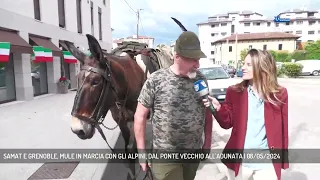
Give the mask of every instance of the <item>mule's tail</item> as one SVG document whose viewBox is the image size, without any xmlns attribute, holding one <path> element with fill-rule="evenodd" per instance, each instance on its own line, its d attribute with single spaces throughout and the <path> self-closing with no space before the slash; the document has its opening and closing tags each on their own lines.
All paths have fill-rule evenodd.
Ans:
<svg viewBox="0 0 320 180">
<path fill-rule="evenodd" d="M 175 18 L 173 17 L 171 17 L 179 26 L 182 30 L 183 31 L 187 31 L 187 30 L 182 24 L 182 23 Z"/>
</svg>

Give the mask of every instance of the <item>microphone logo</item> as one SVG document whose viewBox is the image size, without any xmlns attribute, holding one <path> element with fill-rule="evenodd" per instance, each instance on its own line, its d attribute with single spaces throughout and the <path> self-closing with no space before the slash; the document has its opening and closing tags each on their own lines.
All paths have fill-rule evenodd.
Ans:
<svg viewBox="0 0 320 180">
<path fill-rule="evenodd" d="M 195 91 L 198 92 L 199 90 L 199 84 L 195 84 L 194 87 Z"/>
</svg>

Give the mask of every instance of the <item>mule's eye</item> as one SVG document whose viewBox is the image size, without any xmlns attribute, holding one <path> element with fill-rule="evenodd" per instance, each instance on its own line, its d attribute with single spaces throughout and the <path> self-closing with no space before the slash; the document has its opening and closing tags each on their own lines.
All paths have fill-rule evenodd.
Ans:
<svg viewBox="0 0 320 180">
<path fill-rule="evenodd" d="M 91 86 L 92 84 L 94 86 L 99 84 L 99 81 L 98 80 L 94 80 L 91 82 Z"/>
</svg>

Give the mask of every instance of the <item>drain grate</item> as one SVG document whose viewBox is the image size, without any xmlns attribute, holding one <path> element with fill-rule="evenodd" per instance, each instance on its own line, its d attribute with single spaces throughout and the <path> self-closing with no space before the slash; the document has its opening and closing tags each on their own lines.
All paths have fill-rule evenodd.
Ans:
<svg viewBox="0 0 320 180">
<path fill-rule="evenodd" d="M 65 179 L 69 177 L 77 166 L 78 166 L 79 162 L 67 162 L 69 163 L 63 162 L 59 163 L 53 162 L 51 163 L 45 163 L 36 171 L 28 178 L 28 180 L 45 179 Z"/>
</svg>

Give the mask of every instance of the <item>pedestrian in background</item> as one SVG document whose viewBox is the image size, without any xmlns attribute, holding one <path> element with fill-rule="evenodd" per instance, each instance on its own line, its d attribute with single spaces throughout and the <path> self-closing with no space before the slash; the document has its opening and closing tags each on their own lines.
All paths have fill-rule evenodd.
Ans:
<svg viewBox="0 0 320 180">
<path fill-rule="evenodd" d="M 194 82 L 201 79 L 207 82 L 204 76 L 198 71 L 200 58 L 206 58 L 206 55 L 201 51 L 199 39 L 195 33 L 188 31 L 182 33 L 177 40 L 175 45 L 174 64 L 168 68 L 161 69 L 153 73 L 146 81 L 142 89 L 138 99 L 138 103 L 135 115 L 134 128 L 137 144 L 138 151 L 144 154 L 145 144 L 145 133 L 147 117 L 151 109 L 153 113 L 151 118 L 153 130 L 153 149 L 156 151 L 162 151 L 173 150 L 177 152 L 184 150 L 199 150 L 204 149 L 207 153 L 211 147 L 212 123 L 212 116 L 209 110 L 205 113 L 207 108 L 203 105 L 202 98 L 194 91 Z M 158 180 L 194 180 L 200 161 L 190 163 L 151 163 L 151 168 L 155 178 Z M 142 169 L 146 171 L 146 163 L 140 162 Z M 204 132 L 205 139 L 203 144 L 202 136 Z"/>
<path fill-rule="evenodd" d="M 263 163 L 233 163 L 226 161 L 221 161 L 227 166 L 229 179 L 244 180 L 281 180 L 281 169 L 286 169 L 290 166 L 287 161 L 288 156 L 287 152 L 288 146 L 288 96 L 287 89 L 279 85 L 277 81 L 277 72 L 275 60 L 269 52 L 255 49 L 250 49 L 244 61 L 242 82 L 238 84 L 228 87 L 225 100 L 221 105 L 216 99 L 210 96 L 209 99 L 217 111 L 215 117 L 220 126 L 225 129 L 233 128 L 229 141 L 227 143 L 223 152 L 227 152 L 232 149 L 247 149 L 251 149 L 260 150 L 263 154 L 271 150 L 281 150 L 280 154 L 284 160 L 282 163 L 269 162 Z M 209 102 L 204 100 L 205 106 L 209 107 Z"/>
</svg>

